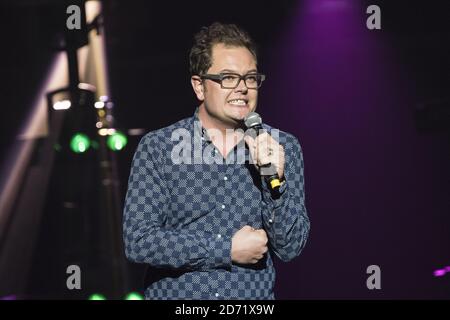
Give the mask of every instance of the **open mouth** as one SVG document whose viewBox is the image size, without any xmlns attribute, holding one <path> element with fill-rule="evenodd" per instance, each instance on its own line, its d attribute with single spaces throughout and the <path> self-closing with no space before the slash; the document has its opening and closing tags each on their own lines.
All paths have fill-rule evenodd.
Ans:
<svg viewBox="0 0 450 320">
<path fill-rule="evenodd" d="M 248 101 L 243 99 L 231 99 L 233 100 L 229 100 L 228 103 L 235 106 L 247 106 Z"/>
</svg>

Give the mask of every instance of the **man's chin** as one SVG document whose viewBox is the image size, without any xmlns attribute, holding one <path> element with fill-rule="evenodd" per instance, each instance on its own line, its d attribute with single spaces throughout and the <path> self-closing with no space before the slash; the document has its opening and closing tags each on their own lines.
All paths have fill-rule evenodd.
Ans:
<svg viewBox="0 0 450 320">
<path fill-rule="evenodd" d="M 248 113 L 244 115 L 233 115 L 229 117 L 228 118 L 233 125 L 237 126 L 241 126 L 244 122 L 245 117 Z"/>
<path fill-rule="evenodd" d="M 248 105 L 245 106 L 231 106 L 232 110 L 229 111 L 233 111 L 229 113 L 229 118 L 231 118 L 235 121 L 239 122 L 243 121 L 246 116 L 250 113 L 251 109 Z"/>
</svg>

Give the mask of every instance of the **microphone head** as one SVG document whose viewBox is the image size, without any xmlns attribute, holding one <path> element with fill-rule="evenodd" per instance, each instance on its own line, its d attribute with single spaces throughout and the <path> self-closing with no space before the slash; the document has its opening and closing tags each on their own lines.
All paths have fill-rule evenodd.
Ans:
<svg viewBox="0 0 450 320">
<path fill-rule="evenodd" d="M 261 126 L 262 122 L 262 119 L 258 113 L 254 112 L 250 112 L 244 119 L 244 122 L 247 128 L 251 128 L 257 126 Z"/>
</svg>

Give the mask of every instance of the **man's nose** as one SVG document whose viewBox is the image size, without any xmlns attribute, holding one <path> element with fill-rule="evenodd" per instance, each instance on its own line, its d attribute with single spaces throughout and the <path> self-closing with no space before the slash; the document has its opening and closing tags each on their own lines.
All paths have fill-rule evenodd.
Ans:
<svg viewBox="0 0 450 320">
<path fill-rule="evenodd" d="M 246 92 L 248 91 L 248 89 L 245 83 L 245 80 L 244 79 L 240 79 L 240 80 L 236 88 L 235 87 L 235 91 Z"/>
</svg>

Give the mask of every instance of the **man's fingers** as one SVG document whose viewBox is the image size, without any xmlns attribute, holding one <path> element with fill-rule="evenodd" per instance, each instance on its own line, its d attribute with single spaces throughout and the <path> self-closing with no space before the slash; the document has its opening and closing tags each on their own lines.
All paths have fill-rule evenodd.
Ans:
<svg viewBox="0 0 450 320">
<path fill-rule="evenodd" d="M 262 235 L 265 235 L 267 233 L 263 230 L 265 229 L 258 229 L 254 231 Z"/>
<path fill-rule="evenodd" d="M 248 146 L 250 151 L 251 157 L 255 164 L 258 168 L 262 175 L 271 175 L 277 173 L 278 169 L 278 165 L 283 162 L 281 158 L 281 153 L 283 149 L 281 145 L 266 132 L 254 138 L 250 136 L 244 136 L 244 139 Z"/>
<path fill-rule="evenodd" d="M 256 141 L 259 143 L 261 141 L 267 141 L 265 140 L 270 141 L 272 139 L 274 139 L 266 132 L 265 132 L 261 134 L 256 137 Z"/>
<path fill-rule="evenodd" d="M 244 140 L 251 149 L 262 149 L 268 146 L 276 145 L 277 144 L 275 140 L 269 135 L 266 133 L 263 134 L 258 136 L 259 137 L 254 138 L 248 135 L 244 136 Z"/>
<path fill-rule="evenodd" d="M 248 136 L 244 136 L 244 140 L 248 146 L 250 150 L 251 150 L 255 149 L 256 145 L 255 139 L 250 136 L 246 135 Z"/>
<path fill-rule="evenodd" d="M 272 161 L 271 157 L 270 157 L 266 155 L 263 155 L 259 157 L 258 166 L 263 167 L 268 166 L 270 165 Z"/>
<path fill-rule="evenodd" d="M 266 155 L 270 153 L 271 151 L 273 154 L 274 149 L 274 145 L 266 140 L 260 140 L 255 142 L 256 149 L 258 156 Z"/>
<path fill-rule="evenodd" d="M 267 233 L 263 230 L 265 229 L 259 229 L 254 232 L 260 233 L 259 234 L 261 238 L 264 242 L 266 245 L 268 241 Z"/>
</svg>

